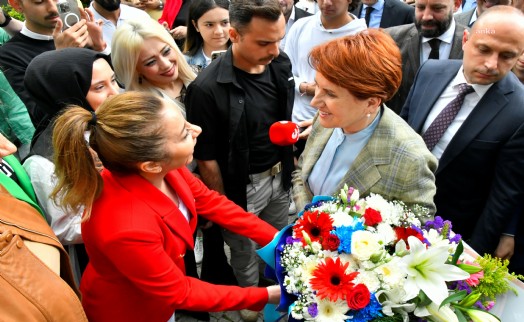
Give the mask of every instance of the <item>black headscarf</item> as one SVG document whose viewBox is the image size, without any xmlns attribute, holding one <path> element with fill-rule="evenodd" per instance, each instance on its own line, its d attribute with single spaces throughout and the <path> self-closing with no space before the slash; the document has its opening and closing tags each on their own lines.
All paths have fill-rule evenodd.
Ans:
<svg viewBox="0 0 524 322">
<path fill-rule="evenodd" d="M 50 121 L 56 117 L 64 108 L 70 105 L 77 105 L 91 111 L 93 110 L 86 98 L 91 85 L 93 65 L 96 60 L 102 58 L 110 64 L 110 57 L 90 49 L 78 48 L 66 48 L 42 53 L 33 59 L 27 68 L 24 80 L 25 87 L 37 104 L 38 108 L 43 110 L 48 116 L 37 127 L 31 145 L 33 150 L 37 141 L 41 141 L 37 150 L 30 153 L 48 157 L 52 154 L 50 136 L 42 141 L 38 139 L 44 131 L 48 137 L 52 132 L 52 125 Z"/>
</svg>

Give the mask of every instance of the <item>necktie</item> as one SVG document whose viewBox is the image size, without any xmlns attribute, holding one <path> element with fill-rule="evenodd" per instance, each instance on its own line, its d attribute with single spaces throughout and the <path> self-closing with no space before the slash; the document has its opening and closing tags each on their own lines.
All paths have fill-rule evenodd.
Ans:
<svg viewBox="0 0 524 322">
<path fill-rule="evenodd" d="M 374 8 L 370 6 L 368 6 L 367 8 L 366 6 L 365 19 L 366 24 L 369 28 L 370 18 L 371 13 L 374 9 Z"/>
<path fill-rule="evenodd" d="M 435 146 L 440 140 L 445 132 L 456 116 L 462 105 L 464 101 L 465 96 L 470 93 L 474 91 L 473 87 L 464 83 L 459 84 L 459 93 L 441 112 L 435 119 L 428 128 L 422 137 L 426 144 L 429 150 L 432 151 Z"/>
<path fill-rule="evenodd" d="M 436 38 L 434 38 L 428 41 L 428 42 L 431 48 L 431 50 L 428 59 L 439 59 L 439 51 L 441 40 Z"/>
</svg>

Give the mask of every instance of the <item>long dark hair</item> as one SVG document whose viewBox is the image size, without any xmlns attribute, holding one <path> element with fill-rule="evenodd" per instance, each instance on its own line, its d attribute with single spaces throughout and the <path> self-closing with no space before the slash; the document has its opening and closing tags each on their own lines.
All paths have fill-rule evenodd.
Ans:
<svg viewBox="0 0 524 322">
<path fill-rule="evenodd" d="M 221 8 L 225 9 L 229 11 L 229 0 L 193 0 L 189 8 L 189 14 L 187 24 L 187 33 L 184 45 L 184 53 L 190 56 L 193 56 L 197 54 L 199 50 L 203 47 L 204 41 L 200 33 L 196 29 L 193 23 L 193 20 L 196 23 L 205 13 L 215 8 Z M 228 40 L 228 46 L 232 43 Z"/>
</svg>

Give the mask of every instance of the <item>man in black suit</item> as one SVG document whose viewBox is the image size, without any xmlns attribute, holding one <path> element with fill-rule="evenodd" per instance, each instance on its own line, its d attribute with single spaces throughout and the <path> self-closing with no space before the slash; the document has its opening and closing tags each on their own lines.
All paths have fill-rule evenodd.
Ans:
<svg viewBox="0 0 524 322">
<path fill-rule="evenodd" d="M 385 104 L 399 114 L 409 92 L 417 71 L 422 63 L 429 59 L 462 59 L 462 37 L 465 27 L 455 23 L 453 16 L 453 12 L 460 4 L 460 0 L 415 0 L 415 23 L 413 24 L 399 26 L 388 28 L 385 31 L 389 33 L 398 45 L 401 51 L 403 67 L 402 68 L 403 73 L 401 85 L 395 96 Z"/>
<path fill-rule="evenodd" d="M 311 16 L 312 14 L 306 11 L 296 7 L 294 4 L 294 0 L 279 0 L 280 5 L 286 22 L 286 35 L 291 27 L 295 21 L 304 17 Z M 279 44 L 280 50 L 284 51 L 285 47 L 285 36 Z"/>
<path fill-rule="evenodd" d="M 424 139 L 428 147 L 439 160 L 436 176 L 437 192 L 435 198 L 437 214 L 452 221 L 454 232 L 461 234 L 479 254 L 491 253 L 498 257 L 507 259 L 512 256 L 517 223 L 522 212 L 521 206 L 524 199 L 524 88 L 510 70 L 524 50 L 524 14 L 515 8 L 507 6 L 497 6 L 486 11 L 477 21 L 470 32 L 465 31 L 463 40 L 464 61 L 452 60 L 445 61 L 429 60 L 420 68 L 401 115 Z"/>
<path fill-rule="evenodd" d="M 414 14 L 415 10 L 414 7 L 407 4 L 399 0 L 362 0 L 362 2 L 351 12 L 358 17 L 366 19 L 366 21 L 368 28 L 386 28 L 401 25 L 410 24 L 414 22 Z M 370 11 L 368 15 L 367 11 Z M 369 7 L 372 9 L 367 9 Z"/>
</svg>

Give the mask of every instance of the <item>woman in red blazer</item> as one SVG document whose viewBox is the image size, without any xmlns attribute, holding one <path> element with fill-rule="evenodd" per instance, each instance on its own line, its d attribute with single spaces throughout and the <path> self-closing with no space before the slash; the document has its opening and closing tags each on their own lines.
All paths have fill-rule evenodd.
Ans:
<svg viewBox="0 0 524 322">
<path fill-rule="evenodd" d="M 152 321 L 165 322 L 172 318 L 175 310 L 214 311 L 247 309 L 260 311 L 267 302 L 277 303 L 281 292 L 277 286 L 266 288 L 245 288 L 213 285 L 185 276 L 183 259 L 186 249 L 193 249 L 193 234 L 197 221 L 196 213 L 232 231 L 247 236 L 261 245 L 267 244 L 276 233 L 275 229 L 252 214 L 247 213 L 223 196 L 209 189 L 186 169 L 185 165 L 191 162 L 194 145 L 201 129 L 185 121 L 176 105 L 147 93 L 129 92 L 111 97 L 93 113 L 73 106 L 57 119 L 53 135 L 58 186 L 52 196 L 63 196 L 63 205 L 75 209 L 86 204 L 82 227 L 82 234 L 90 260 L 81 282 L 84 308 L 90 321 Z M 90 131 L 89 144 L 98 154 L 106 168 L 100 175 L 96 170 L 88 151 L 85 136 L 85 130 Z"/>
</svg>

